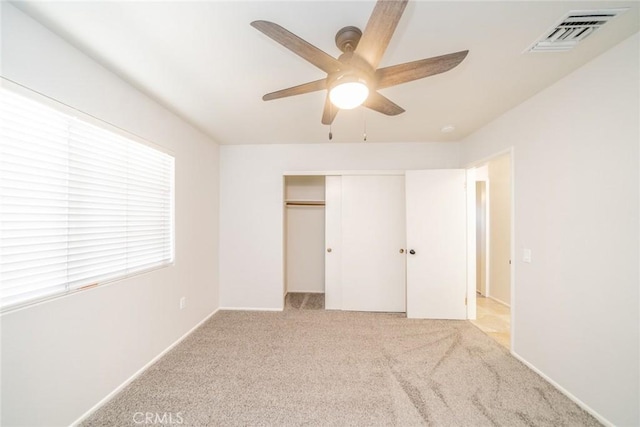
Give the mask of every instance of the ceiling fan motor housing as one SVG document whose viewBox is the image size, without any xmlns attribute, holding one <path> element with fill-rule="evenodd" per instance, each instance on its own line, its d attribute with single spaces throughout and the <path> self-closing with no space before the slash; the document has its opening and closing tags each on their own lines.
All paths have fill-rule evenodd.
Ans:
<svg viewBox="0 0 640 427">
<path fill-rule="evenodd" d="M 342 66 L 341 66 L 339 71 L 333 73 L 329 73 L 327 77 L 327 86 L 330 88 L 338 83 L 346 77 L 355 78 L 362 81 L 370 88 L 375 87 L 375 71 L 368 62 L 359 55 L 353 52 L 344 52 L 338 59 Z"/>
</svg>

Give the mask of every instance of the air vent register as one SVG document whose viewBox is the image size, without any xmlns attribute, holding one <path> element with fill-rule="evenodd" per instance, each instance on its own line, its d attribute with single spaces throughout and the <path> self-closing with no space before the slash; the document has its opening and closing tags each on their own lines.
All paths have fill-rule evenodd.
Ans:
<svg viewBox="0 0 640 427">
<path fill-rule="evenodd" d="M 627 10 L 625 7 L 620 9 L 591 10 L 575 11 L 570 11 L 565 17 L 530 48 L 529 51 L 534 52 L 558 52 L 570 50 L 605 24 Z"/>
</svg>

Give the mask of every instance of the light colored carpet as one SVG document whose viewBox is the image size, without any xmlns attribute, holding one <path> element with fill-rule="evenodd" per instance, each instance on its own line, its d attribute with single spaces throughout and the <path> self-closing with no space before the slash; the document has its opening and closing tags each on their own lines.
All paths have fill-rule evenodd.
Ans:
<svg viewBox="0 0 640 427">
<path fill-rule="evenodd" d="M 219 312 L 113 399 L 84 422 L 83 426 L 113 426 L 140 425 L 141 413 L 158 414 L 167 426 L 171 415 L 174 424 L 201 426 L 292 426 L 297 425 L 332 426 L 595 426 L 598 422 L 537 375 L 515 359 L 502 347 L 466 321 L 407 320 L 404 315 L 288 309 L 283 312 Z"/>
<path fill-rule="evenodd" d="M 324 309 L 325 295 L 324 293 L 296 293 L 288 292 L 285 298 L 285 309 L 310 310 L 320 310 Z"/>
</svg>

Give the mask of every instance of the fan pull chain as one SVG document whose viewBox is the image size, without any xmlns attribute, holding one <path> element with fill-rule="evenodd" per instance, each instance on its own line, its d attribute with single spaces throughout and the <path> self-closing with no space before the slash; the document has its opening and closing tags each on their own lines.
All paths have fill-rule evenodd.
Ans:
<svg viewBox="0 0 640 427">
<path fill-rule="evenodd" d="M 363 108 L 363 121 L 364 125 L 363 134 L 363 141 L 366 142 L 367 140 L 367 136 L 366 117 L 366 109 Z"/>
<path fill-rule="evenodd" d="M 328 137 L 330 141 L 333 137 L 332 130 L 332 124 L 330 121 L 329 126 L 330 128 Z M 329 103 L 329 114 L 331 118 L 332 112 L 332 105 L 333 104 Z"/>
</svg>

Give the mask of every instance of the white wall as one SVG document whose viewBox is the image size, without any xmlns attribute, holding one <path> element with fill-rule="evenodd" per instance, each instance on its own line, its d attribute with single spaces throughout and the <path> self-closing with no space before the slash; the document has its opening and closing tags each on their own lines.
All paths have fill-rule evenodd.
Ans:
<svg viewBox="0 0 640 427">
<path fill-rule="evenodd" d="M 440 168 L 453 168 L 459 165 L 458 143 L 396 143 L 388 144 L 354 143 L 347 144 L 327 143 L 322 144 L 221 146 L 220 151 L 221 160 L 220 177 L 220 307 L 263 309 L 282 309 L 283 303 L 283 173 L 287 171 L 374 170 L 394 170 Z"/>
<path fill-rule="evenodd" d="M 286 287 L 285 292 L 303 292 L 324 293 L 325 283 L 325 265 L 324 261 L 325 255 L 325 215 L 324 206 L 287 206 L 286 211 Z"/>
<path fill-rule="evenodd" d="M 639 132 L 639 38 L 636 34 L 469 137 L 462 143 L 462 157 L 466 163 L 483 159 L 510 146 L 514 147 L 515 218 L 515 282 L 513 304 L 514 352 L 610 422 L 622 426 L 639 425 L 639 322 Z M 522 248 L 532 248 L 532 264 L 522 263 Z"/>
<path fill-rule="evenodd" d="M 6 314 L 1 317 L 2 349 L 1 371 L 2 425 L 69 425 L 218 307 L 217 265 L 218 213 L 218 148 L 214 142 L 133 88 L 6 2 L 2 2 L 2 76 L 100 118 L 172 150 L 176 158 L 176 262 L 173 266 Z M 187 297 L 187 307 L 181 311 L 178 304 L 181 296 Z"/>
</svg>

